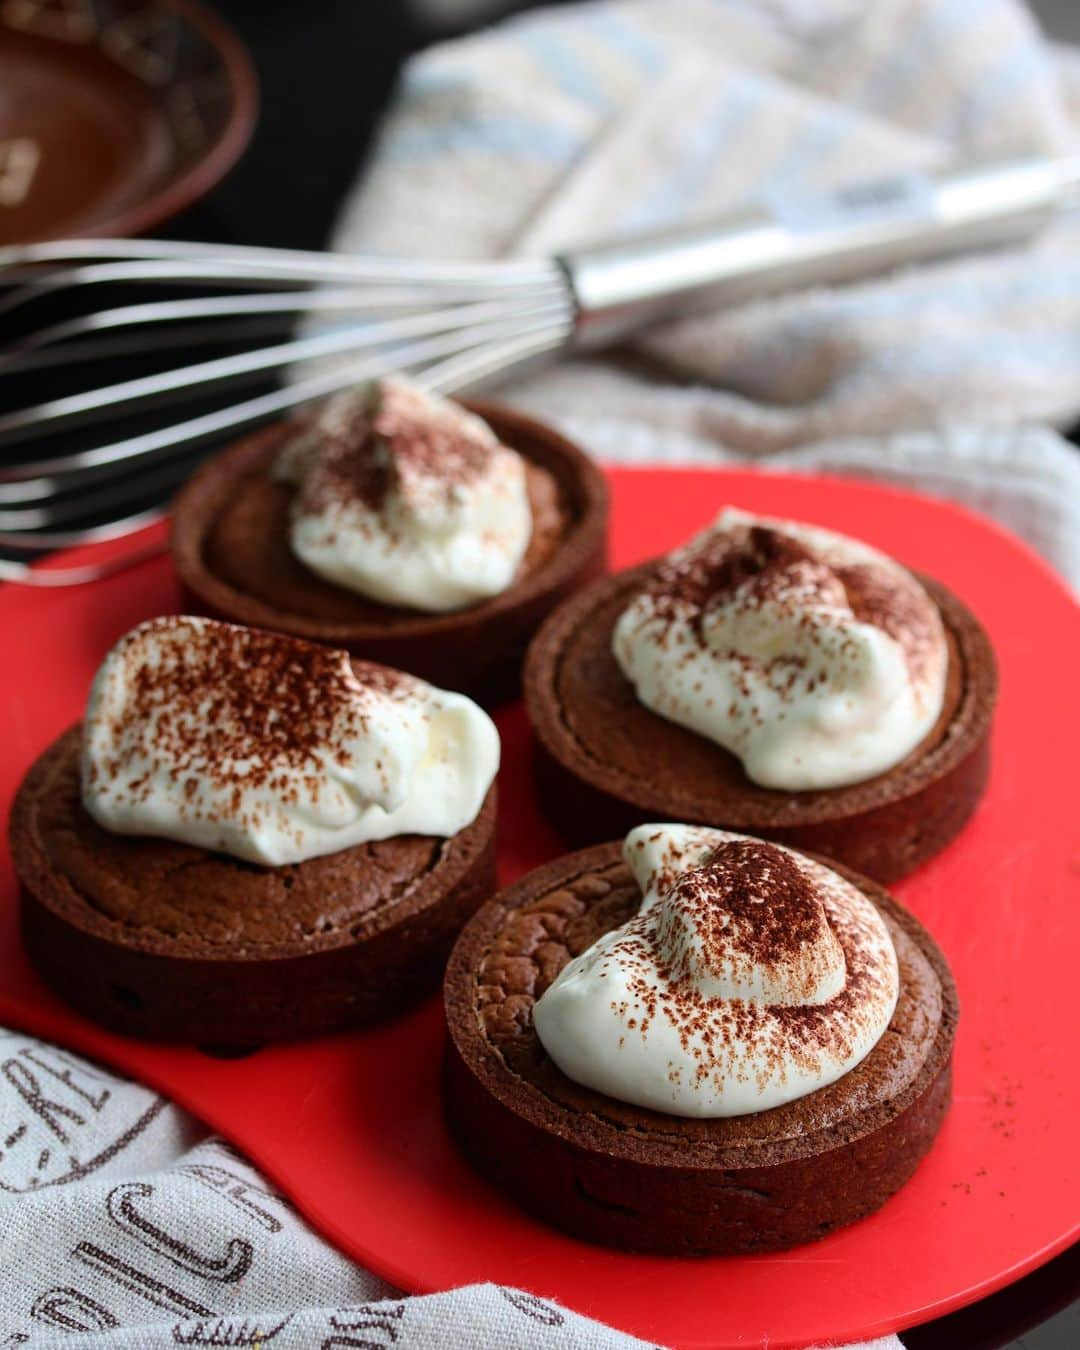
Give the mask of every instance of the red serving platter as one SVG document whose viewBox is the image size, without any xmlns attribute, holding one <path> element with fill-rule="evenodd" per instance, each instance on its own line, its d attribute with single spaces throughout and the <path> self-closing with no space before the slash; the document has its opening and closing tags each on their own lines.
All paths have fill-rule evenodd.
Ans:
<svg viewBox="0 0 1080 1350">
<path fill-rule="evenodd" d="M 238 1061 L 130 1041 L 99 1031 L 50 996 L 26 965 L 16 934 L 14 884 L 8 863 L 0 871 L 0 1023 L 21 1027 L 108 1062 L 171 1095 L 245 1150 L 334 1244 L 407 1291 L 432 1291 L 483 1279 L 523 1287 L 653 1341 L 684 1347 L 791 1347 L 840 1342 L 902 1329 L 984 1296 L 1049 1259 L 1080 1235 L 1080 1163 L 1078 1159 L 1080 1004 L 1075 990 L 1080 931 L 1080 855 L 1077 766 L 1080 761 L 1080 612 L 1061 581 L 1032 552 L 995 525 L 955 506 L 856 481 L 729 471 L 613 469 L 613 565 L 622 567 L 675 545 L 725 504 L 815 522 L 854 534 L 941 578 L 974 609 L 991 633 L 1001 664 L 1001 688 L 989 792 L 962 836 L 895 891 L 932 929 L 954 966 L 962 1003 L 953 1107 L 938 1141 L 912 1181 L 874 1217 L 812 1245 L 768 1257 L 676 1261 L 620 1254 L 584 1245 L 533 1223 L 469 1170 L 448 1139 L 439 1104 L 444 1027 L 438 999 L 377 1030 L 264 1049 Z M 50 592 L 0 587 L 5 659 L 0 671 L 0 708 L 6 749 L 0 791 L 6 804 L 32 758 L 79 715 L 92 672 L 113 639 L 144 616 L 176 610 L 180 596 L 166 558 L 87 588 Z M 539 816 L 530 780 L 530 734 L 520 705 L 498 714 L 504 741 L 499 862 L 504 883 L 561 851 L 558 838 Z"/>
</svg>

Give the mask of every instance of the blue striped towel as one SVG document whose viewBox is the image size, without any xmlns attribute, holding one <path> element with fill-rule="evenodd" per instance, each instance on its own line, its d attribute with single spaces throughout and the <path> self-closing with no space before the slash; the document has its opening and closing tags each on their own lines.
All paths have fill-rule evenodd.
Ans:
<svg viewBox="0 0 1080 1350">
<path fill-rule="evenodd" d="M 715 213 L 776 191 L 811 193 L 861 178 L 1024 154 L 1058 154 L 1080 150 L 1080 58 L 1047 42 L 1020 0 L 643 0 L 616 0 L 531 13 L 478 35 L 429 49 L 410 61 L 372 157 L 337 224 L 335 247 L 424 256 L 492 257 L 546 253 L 563 246 Z M 757 459 L 880 476 L 965 500 L 993 513 L 1032 542 L 1080 587 L 1080 464 L 1056 431 L 1080 417 L 1080 221 L 1067 220 L 1027 248 L 931 264 L 849 287 L 816 289 L 661 326 L 634 342 L 634 358 L 572 359 L 507 391 L 512 402 L 552 417 L 604 457 L 645 460 Z"/>
</svg>

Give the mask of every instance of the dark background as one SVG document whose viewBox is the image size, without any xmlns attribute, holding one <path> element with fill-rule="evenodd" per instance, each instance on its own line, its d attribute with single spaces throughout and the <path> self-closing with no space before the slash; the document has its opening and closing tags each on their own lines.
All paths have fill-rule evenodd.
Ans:
<svg viewBox="0 0 1080 1350">
<path fill-rule="evenodd" d="M 253 142 L 237 168 L 207 199 L 168 226 L 173 237 L 317 249 L 325 244 L 339 205 L 362 164 L 374 130 L 406 55 L 438 37 L 453 35 L 450 26 L 436 32 L 403 0 L 311 0 L 306 4 L 273 4 L 263 0 L 217 0 L 216 6 L 249 44 L 262 86 L 262 109 Z M 979 1305 L 903 1335 L 909 1350 L 1080 1350 L 1080 1249 L 1073 1249 L 1031 1276 Z M 1036 6 L 1059 34 L 1080 39 L 1080 5 L 1073 0 L 1041 0 Z M 503 4 L 503 11 L 528 6 Z"/>
</svg>

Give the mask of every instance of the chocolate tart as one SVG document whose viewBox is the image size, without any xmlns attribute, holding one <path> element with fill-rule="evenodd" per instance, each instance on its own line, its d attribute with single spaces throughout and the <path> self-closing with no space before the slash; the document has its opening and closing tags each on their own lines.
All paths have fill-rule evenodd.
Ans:
<svg viewBox="0 0 1080 1350">
<path fill-rule="evenodd" d="M 11 855 L 21 884 L 20 917 L 24 943 L 35 968 L 55 993 L 95 1021 L 123 1034 L 215 1046 L 251 1046 L 367 1022 L 399 1008 L 438 983 L 452 941 L 467 918 L 494 892 L 495 788 L 491 789 L 475 821 L 450 839 L 404 835 L 286 866 L 266 868 L 161 838 L 113 834 L 99 827 L 82 806 L 79 781 L 81 730 L 77 725 L 64 734 L 32 765 L 15 798 L 10 824 Z"/>
<path fill-rule="evenodd" d="M 937 723 L 911 754 L 887 772 L 848 787 L 793 793 L 760 787 L 747 777 L 738 759 L 713 742 L 662 717 L 642 705 L 611 652 L 612 631 L 620 613 L 657 567 L 650 563 L 602 580 L 568 601 L 548 618 L 530 646 L 524 672 L 526 707 L 537 738 L 537 783 L 545 811 L 572 842 L 585 843 L 623 835 L 636 824 L 666 820 L 736 829 L 820 853 L 886 883 L 900 879 L 947 844 L 967 822 L 985 788 L 989 771 L 991 718 L 997 691 L 996 663 L 988 636 L 971 612 L 941 584 L 921 574 L 918 578 L 940 610 L 950 650 L 945 703 Z"/>
<path fill-rule="evenodd" d="M 569 855 L 537 870 L 488 902 L 466 926 L 451 955 L 444 986 L 449 1035 L 446 1065 L 446 1107 L 453 1134 L 476 1167 L 507 1195 L 545 1222 L 594 1243 L 670 1255 L 719 1255 L 774 1250 L 814 1239 L 872 1212 L 909 1179 L 936 1136 L 951 1099 L 951 1054 L 958 1013 L 955 987 L 944 957 L 922 925 L 874 883 L 842 867 L 835 869 L 859 887 L 881 912 L 897 950 L 901 983 L 898 1005 L 884 1036 L 858 1066 L 825 1088 L 766 1112 L 722 1119 L 683 1119 L 617 1101 L 567 1079 L 544 1051 L 533 1026 L 532 1007 L 567 961 L 637 911 L 641 896 L 616 842 Z"/>
<path fill-rule="evenodd" d="M 565 597 L 606 571 L 608 496 L 605 482 L 596 465 L 572 443 L 537 421 L 499 407 L 469 401 L 464 405 L 483 418 L 502 441 L 525 457 L 534 532 L 517 578 L 504 593 L 466 609 L 438 615 L 384 605 L 319 578 L 294 556 L 287 540 L 292 487 L 274 480 L 269 470 L 280 448 L 303 425 L 294 421 L 276 424 L 238 442 L 204 464 L 177 497 L 173 509 L 172 552 L 190 607 L 210 616 L 325 643 L 409 672 L 439 685 L 491 701 L 517 693 L 523 650 L 545 616 Z"/>
</svg>

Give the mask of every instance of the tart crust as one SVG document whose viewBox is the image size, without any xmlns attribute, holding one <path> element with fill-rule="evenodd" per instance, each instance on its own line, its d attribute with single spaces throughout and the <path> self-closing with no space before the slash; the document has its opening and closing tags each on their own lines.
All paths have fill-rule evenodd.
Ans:
<svg viewBox="0 0 1080 1350">
<path fill-rule="evenodd" d="M 970 611 L 942 584 L 920 574 L 919 579 L 940 610 L 950 648 L 945 704 L 936 725 L 911 754 L 887 772 L 857 784 L 828 790 L 788 792 L 756 786 L 746 775 L 738 759 L 712 741 L 659 716 L 641 703 L 611 653 L 611 635 L 618 615 L 656 567 L 650 563 L 600 581 L 568 600 L 547 620 L 529 647 L 524 674 L 526 705 L 537 740 L 537 781 L 544 810 L 571 842 L 582 844 L 623 835 L 640 822 L 671 820 L 735 829 L 817 852 L 886 883 L 901 878 L 945 846 L 966 823 L 984 791 L 989 772 L 991 719 L 997 691 L 996 663 L 988 636 Z"/>
<path fill-rule="evenodd" d="M 253 1045 L 369 1022 L 397 1009 L 437 985 L 449 949 L 462 924 L 494 890 L 495 787 L 472 823 L 450 839 L 403 835 L 287 866 L 265 868 L 162 838 L 114 834 L 97 825 L 82 806 L 79 782 L 81 726 L 64 733 L 32 766 L 15 797 L 10 824 L 11 853 L 20 883 L 21 934 L 32 963 L 54 992 L 96 1022 L 123 1034 L 212 1045 Z"/>
<path fill-rule="evenodd" d="M 950 1101 L 952 1049 L 958 1013 L 956 991 L 946 960 L 925 928 L 875 883 L 838 867 L 880 910 L 897 949 L 901 983 L 898 1006 L 884 1035 L 862 1063 L 831 1085 L 777 1108 L 751 1115 L 707 1120 L 679 1118 L 617 1101 L 567 1079 L 546 1054 L 533 1027 L 532 1007 L 566 962 L 637 911 L 641 896 L 616 842 L 575 853 L 540 868 L 489 901 L 466 926 L 451 955 L 444 987 L 449 1031 L 445 1099 L 451 1130 L 472 1162 L 506 1194 L 541 1219 L 580 1238 L 606 1245 L 672 1255 L 714 1255 L 774 1250 L 814 1239 L 873 1212 L 909 1179 L 939 1130 Z"/>
<path fill-rule="evenodd" d="M 440 615 L 382 605 L 317 577 L 293 556 L 287 539 L 292 488 L 271 478 L 270 468 L 279 449 L 303 423 L 279 422 L 239 441 L 206 462 L 180 492 L 173 506 L 172 553 L 189 605 L 210 616 L 330 644 L 489 701 L 516 693 L 525 645 L 543 619 L 564 597 L 606 572 L 608 495 L 603 476 L 591 459 L 564 437 L 534 419 L 485 403 L 468 402 L 464 405 L 487 421 L 500 440 L 525 457 L 534 522 L 534 537 L 515 582 L 503 593 L 462 610 Z"/>
</svg>

